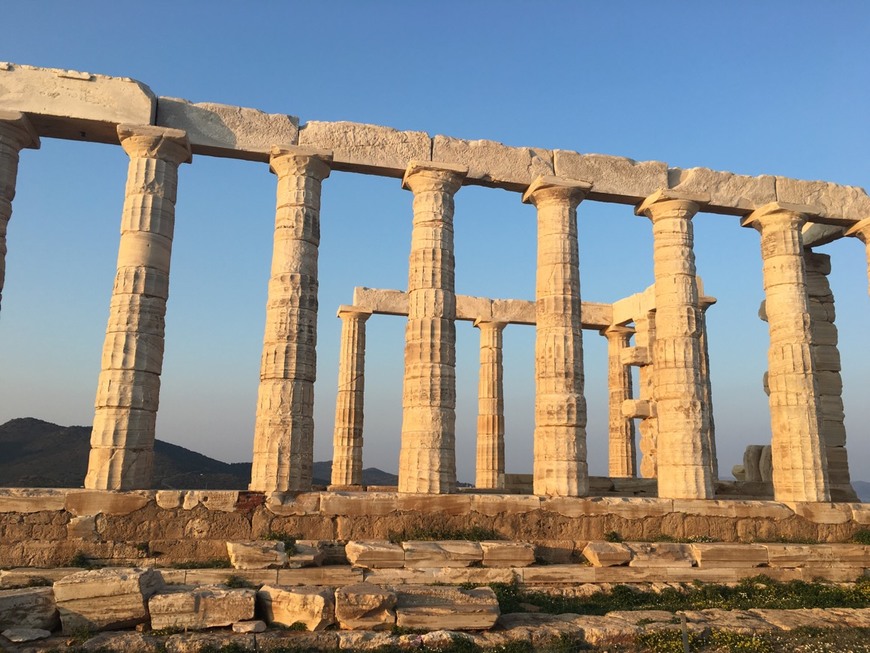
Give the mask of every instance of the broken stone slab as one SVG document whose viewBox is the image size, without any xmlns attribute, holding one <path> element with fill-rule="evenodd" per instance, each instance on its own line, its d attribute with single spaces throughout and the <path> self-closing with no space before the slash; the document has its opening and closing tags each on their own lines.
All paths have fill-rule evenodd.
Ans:
<svg viewBox="0 0 870 653">
<path fill-rule="evenodd" d="M 510 189 L 523 192 L 539 175 L 554 175 L 553 154 L 548 150 L 526 147 L 511 147 L 494 141 L 482 140 L 469 141 L 446 136 L 436 135 L 432 140 L 432 161 L 463 165 L 468 168 L 467 182 Z"/>
<path fill-rule="evenodd" d="M 275 624 L 289 627 L 296 623 L 303 623 L 309 631 L 321 631 L 335 622 L 335 598 L 331 588 L 284 588 L 266 585 L 257 592 L 257 603 L 267 623 L 271 625 Z"/>
<path fill-rule="evenodd" d="M 361 629 L 366 630 L 384 630 L 392 628 L 396 622 L 396 614 L 395 610 L 397 598 L 395 593 L 387 589 L 368 583 L 362 583 L 337 589 L 335 593 L 335 616 L 340 628 L 349 630 Z"/>
<path fill-rule="evenodd" d="M 297 145 L 333 151 L 333 169 L 402 177 L 411 160 L 431 160 L 431 141 L 428 133 L 413 131 L 400 131 L 392 128 L 375 125 L 341 121 L 333 122 L 309 121 L 300 128 Z"/>
<path fill-rule="evenodd" d="M 625 543 L 632 553 L 632 559 L 629 563 L 629 567 L 691 567 L 695 564 L 690 546 L 686 544 L 664 542 L 658 543 L 647 543 L 629 542 Z"/>
<path fill-rule="evenodd" d="M 523 542 L 501 541 L 479 541 L 483 556 L 483 567 L 525 567 L 535 563 L 535 548 L 533 544 Z"/>
<path fill-rule="evenodd" d="M 401 627 L 434 630 L 444 629 L 459 630 L 485 630 L 494 626 L 500 615 L 497 599 L 492 589 L 485 587 L 470 589 L 442 586 L 406 586 L 397 592 L 397 602 L 396 606 L 397 626 Z"/>
<path fill-rule="evenodd" d="M 268 162 L 272 145 L 297 145 L 299 118 L 284 114 L 268 114 L 256 109 L 213 103 L 192 103 L 184 99 L 161 97 L 157 99 L 156 125 L 184 130 L 187 134 L 193 153 L 199 154 Z"/>
<path fill-rule="evenodd" d="M 706 543 L 696 543 L 690 545 L 692 553 L 699 567 L 710 568 L 757 567 L 768 564 L 768 551 L 765 546 L 758 544 Z"/>
<path fill-rule="evenodd" d="M 592 199 L 632 204 L 639 202 L 661 189 L 668 187 L 668 168 L 666 163 L 655 161 L 645 161 L 639 162 L 628 158 L 598 154 L 581 154 L 576 152 L 563 150 L 553 150 L 555 175 L 559 177 L 590 182 L 592 186 L 588 196 Z"/>
<path fill-rule="evenodd" d="M 787 610 L 769 609 L 752 609 L 748 612 L 780 630 L 789 631 L 799 628 L 816 627 L 832 627 L 841 625 L 835 615 L 830 614 L 827 610 L 815 608 L 809 609 L 791 609 Z"/>
<path fill-rule="evenodd" d="M 774 629 L 771 625 L 752 611 L 740 610 L 727 610 L 714 608 L 695 611 L 691 610 L 683 611 L 677 614 L 684 615 L 688 624 L 695 624 L 715 629 L 743 634 L 749 634 Z"/>
<path fill-rule="evenodd" d="M 0 109 L 14 110 L 26 113 L 40 136 L 118 144 L 116 125 L 121 124 L 153 125 L 156 111 L 156 98 L 147 86 L 130 78 L 114 77 L 61 69 L 45 68 L 3 62 L 0 66 Z"/>
<path fill-rule="evenodd" d="M 232 589 L 222 586 L 184 586 L 169 588 L 151 596 L 148 602 L 152 629 L 178 628 L 198 630 L 216 627 L 229 626 L 236 622 L 252 619 L 254 615 L 256 591 L 252 589 L 236 588 Z"/>
<path fill-rule="evenodd" d="M 345 547 L 345 553 L 350 564 L 357 567 L 374 568 L 402 568 L 405 563 L 405 552 L 402 546 L 385 541 L 349 541 Z"/>
<path fill-rule="evenodd" d="M 226 545 L 231 565 L 236 569 L 250 570 L 255 569 L 274 569 L 286 567 L 288 559 L 284 542 L 276 541 L 227 541 Z"/>
<path fill-rule="evenodd" d="M 63 510 L 67 491 L 52 489 L 5 488 L 0 491 L 0 512 L 9 513 L 27 513 Z"/>
<path fill-rule="evenodd" d="M 582 555 L 595 567 L 607 567 L 624 565 L 630 562 L 632 555 L 631 551 L 625 544 L 600 541 L 590 541 L 582 551 Z"/>
<path fill-rule="evenodd" d="M 363 569 L 344 566 L 311 567 L 295 569 L 283 569 L 278 571 L 277 578 L 277 583 L 269 583 L 281 586 L 334 586 L 354 584 L 363 580 Z"/>
<path fill-rule="evenodd" d="M 126 515 L 145 507 L 156 493 L 148 491 L 140 491 L 116 492 L 97 490 L 72 490 L 67 493 L 64 508 L 75 516 L 84 516 L 100 514 L 113 515 Z"/>
<path fill-rule="evenodd" d="M 287 568 L 296 569 L 307 567 L 318 567 L 322 565 L 326 555 L 319 545 L 317 541 L 312 540 L 310 541 L 297 541 L 294 546 L 295 550 L 293 553 L 287 555 Z"/>
<path fill-rule="evenodd" d="M 17 627 L 7 629 L 0 633 L 5 638 L 14 643 L 23 643 L 47 638 L 51 636 L 51 631 L 37 628 L 31 628 Z"/>
<path fill-rule="evenodd" d="M 467 567 L 473 564 L 482 562 L 483 556 L 482 548 L 478 542 L 444 540 L 446 541 L 411 541 L 402 543 L 405 557 L 405 567 Z"/>
<path fill-rule="evenodd" d="M 145 623 L 148 619 L 147 603 L 149 598 L 165 586 L 160 573 L 152 569 L 130 568 L 107 568 L 78 572 L 55 582 L 53 587 L 56 602 L 65 634 L 81 629 L 100 630 L 120 629 L 134 626 L 139 623 Z"/>
<path fill-rule="evenodd" d="M 57 613 L 54 593 L 51 587 L 32 587 L 28 588 L 5 590 L 0 590 L 0 629 L 17 628 L 45 629 L 50 630 L 57 624 Z"/>
<path fill-rule="evenodd" d="M 234 633 L 239 633 L 243 634 L 252 633 L 260 633 L 265 632 L 267 627 L 264 621 L 258 620 L 254 620 L 248 621 L 237 622 L 232 624 L 232 629 Z"/>
</svg>

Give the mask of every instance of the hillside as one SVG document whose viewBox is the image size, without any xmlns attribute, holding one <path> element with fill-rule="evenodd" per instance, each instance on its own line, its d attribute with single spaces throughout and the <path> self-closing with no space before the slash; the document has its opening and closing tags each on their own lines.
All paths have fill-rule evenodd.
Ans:
<svg viewBox="0 0 870 653">
<path fill-rule="evenodd" d="M 0 425 L 0 486 L 7 487 L 81 487 L 86 473 L 91 427 L 81 426 L 64 427 L 34 418 L 19 418 Z M 250 478 L 251 463 L 225 463 L 176 445 L 157 440 L 155 444 L 155 457 L 153 487 L 159 489 L 246 489 Z M 370 468 L 363 471 L 364 483 L 378 485 L 394 485 L 398 481 L 396 476 L 375 468 Z M 313 463 L 314 485 L 328 485 L 331 474 L 331 461 Z"/>
</svg>

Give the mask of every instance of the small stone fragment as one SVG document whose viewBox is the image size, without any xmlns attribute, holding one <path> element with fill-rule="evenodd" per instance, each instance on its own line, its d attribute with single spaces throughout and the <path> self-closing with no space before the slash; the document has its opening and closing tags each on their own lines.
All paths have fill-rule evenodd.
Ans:
<svg viewBox="0 0 870 653">
<path fill-rule="evenodd" d="M 265 569 L 282 568 L 287 565 L 288 556 L 285 550 L 285 542 L 275 541 L 237 541 L 226 543 L 227 550 L 233 569 Z"/>
<path fill-rule="evenodd" d="M 349 563 L 353 566 L 371 568 L 400 568 L 404 566 L 405 553 L 401 545 L 383 541 L 349 541 L 344 549 Z"/>
<path fill-rule="evenodd" d="M 240 633 L 244 634 L 251 633 L 258 633 L 265 632 L 267 627 L 264 621 L 258 620 L 254 620 L 250 621 L 245 621 L 237 622 L 232 624 L 232 629 L 234 633 Z"/>
<path fill-rule="evenodd" d="M 625 544 L 599 541 L 594 541 L 588 543 L 582 552 L 583 556 L 595 567 L 607 567 L 624 565 L 630 562 L 632 555 L 630 550 Z"/>
<path fill-rule="evenodd" d="M 51 632 L 49 630 L 34 628 L 10 628 L 5 630 L 0 634 L 7 639 L 15 643 L 20 643 L 39 640 L 47 638 L 51 636 Z"/>
</svg>

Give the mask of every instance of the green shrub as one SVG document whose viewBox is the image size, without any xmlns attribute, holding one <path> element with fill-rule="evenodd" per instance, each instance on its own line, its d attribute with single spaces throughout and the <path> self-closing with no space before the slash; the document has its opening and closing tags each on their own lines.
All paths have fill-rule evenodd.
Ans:
<svg viewBox="0 0 870 653">
<path fill-rule="evenodd" d="M 282 533 L 271 531 L 265 535 L 263 539 L 270 541 L 276 541 L 283 542 L 285 553 L 289 556 L 295 555 L 297 553 L 296 542 L 296 538 L 285 533 Z"/>
</svg>

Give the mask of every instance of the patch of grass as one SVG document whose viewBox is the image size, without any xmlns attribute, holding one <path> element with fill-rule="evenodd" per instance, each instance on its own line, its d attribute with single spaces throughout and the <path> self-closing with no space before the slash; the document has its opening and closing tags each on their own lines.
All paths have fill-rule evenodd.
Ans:
<svg viewBox="0 0 870 653">
<path fill-rule="evenodd" d="M 27 582 L 22 586 L 26 588 L 35 587 L 39 587 L 52 586 L 53 582 L 49 579 L 39 576 L 35 576 L 28 578 Z"/>
<path fill-rule="evenodd" d="M 235 575 L 229 575 L 223 583 L 226 587 L 233 589 L 256 589 L 257 586 L 241 576 Z"/>
<path fill-rule="evenodd" d="M 90 557 L 81 550 L 75 552 L 68 562 L 66 566 L 71 567 L 77 567 L 85 569 L 92 569 L 98 567 Z"/>
<path fill-rule="evenodd" d="M 614 530 L 615 531 L 610 531 L 604 534 L 604 541 L 614 543 L 619 543 L 623 542 L 623 538 L 619 532 Z"/>
<path fill-rule="evenodd" d="M 188 561 L 175 563 L 172 567 L 179 569 L 209 569 L 232 568 L 229 559 L 218 558 L 220 559 L 214 559 L 202 561 Z"/>
<path fill-rule="evenodd" d="M 647 650 L 653 653 L 684 653 L 684 649 L 682 632 L 677 629 L 670 629 L 666 630 L 658 630 L 639 634 L 636 641 Z M 695 633 L 688 633 L 688 642 L 690 651 L 698 650 L 700 639 Z"/>
<path fill-rule="evenodd" d="M 390 532 L 388 536 L 389 541 L 394 544 L 409 541 L 466 540 L 478 542 L 482 540 L 499 540 L 503 539 L 496 531 L 482 527 L 474 526 L 462 529 L 433 526 L 408 528 L 395 532 Z"/>
<path fill-rule="evenodd" d="M 285 533 L 281 533 L 273 531 L 269 531 L 263 538 L 264 540 L 271 541 L 279 541 L 284 543 L 285 553 L 289 556 L 295 555 L 297 553 L 296 542 L 296 538 Z"/>
<path fill-rule="evenodd" d="M 866 529 L 861 529 L 854 533 L 851 539 L 854 543 L 865 545 L 870 545 L 870 530 Z"/>
</svg>

